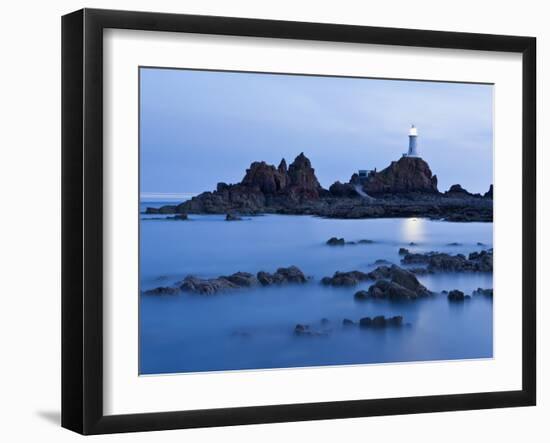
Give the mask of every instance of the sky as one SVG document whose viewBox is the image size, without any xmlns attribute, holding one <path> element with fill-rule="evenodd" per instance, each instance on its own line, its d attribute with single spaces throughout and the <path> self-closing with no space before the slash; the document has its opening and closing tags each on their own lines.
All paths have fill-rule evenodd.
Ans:
<svg viewBox="0 0 550 443">
<path fill-rule="evenodd" d="M 418 129 L 418 152 L 438 177 L 440 191 L 444 191 L 457 182 L 471 192 L 486 193 L 493 179 L 493 85 L 475 84 L 269 74 L 146 68 L 140 68 L 140 190 L 142 197 L 178 196 L 214 190 L 218 182 L 235 183 L 242 179 L 251 162 L 262 160 L 277 166 L 283 157 L 289 165 L 301 151 L 310 159 L 321 185 L 327 189 L 336 180 L 346 182 L 357 169 L 383 169 L 408 150 L 408 129 L 413 123 Z"/>
</svg>

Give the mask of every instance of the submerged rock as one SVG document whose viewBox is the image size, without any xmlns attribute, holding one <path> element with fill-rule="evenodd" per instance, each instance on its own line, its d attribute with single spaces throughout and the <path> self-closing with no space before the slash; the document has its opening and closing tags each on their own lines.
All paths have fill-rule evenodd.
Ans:
<svg viewBox="0 0 550 443">
<path fill-rule="evenodd" d="M 324 331 L 314 330 L 309 326 L 311 325 L 303 324 L 297 324 L 294 329 L 294 334 L 298 336 L 319 337 L 324 337 L 329 336 L 328 331 Z"/>
<path fill-rule="evenodd" d="M 364 317 L 359 320 L 359 326 L 362 328 L 376 328 L 395 327 L 399 327 L 403 326 L 403 317 L 401 316 L 386 317 L 382 316 L 376 316 L 372 318 L 370 317 Z"/>
</svg>

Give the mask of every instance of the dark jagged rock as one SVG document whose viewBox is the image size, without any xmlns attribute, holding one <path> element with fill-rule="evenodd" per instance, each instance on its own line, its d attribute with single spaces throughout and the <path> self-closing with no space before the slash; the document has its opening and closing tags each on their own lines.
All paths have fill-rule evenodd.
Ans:
<svg viewBox="0 0 550 443">
<path fill-rule="evenodd" d="M 187 276 L 181 283 L 180 289 L 186 292 L 190 292 L 205 295 L 211 295 L 223 291 L 240 288 L 237 284 L 232 282 L 226 278 L 222 277 L 211 279 L 202 279 L 192 276 Z"/>
<path fill-rule="evenodd" d="M 157 208 L 147 207 L 145 213 L 148 214 L 174 214 L 176 209 L 176 205 L 166 205 L 159 208 Z"/>
<path fill-rule="evenodd" d="M 356 190 L 355 186 L 351 183 L 342 183 L 338 180 L 329 187 L 330 194 L 334 197 L 342 197 L 353 198 L 360 197 Z"/>
<path fill-rule="evenodd" d="M 337 272 L 331 277 L 325 277 L 321 280 L 322 284 L 330 286 L 354 286 L 363 281 L 370 280 L 371 278 L 368 274 L 360 271 L 350 271 L 348 272 Z"/>
<path fill-rule="evenodd" d="M 228 276 L 221 277 L 240 287 L 248 287 L 255 286 L 259 283 L 257 277 L 252 274 L 244 272 L 238 272 Z"/>
<path fill-rule="evenodd" d="M 344 320 L 343 318 L 342 325 L 345 326 L 355 326 L 355 322 L 350 319 L 345 318 Z"/>
<path fill-rule="evenodd" d="M 408 249 L 404 248 L 399 248 L 398 254 L 401 255 L 406 255 L 410 254 L 410 251 Z"/>
<path fill-rule="evenodd" d="M 479 252 L 474 252 L 469 254 L 468 258 L 461 254 L 453 255 L 437 252 L 406 254 L 400 262 L 407 265 L 416 264 L 426 264 L 429 271 L 436 272 L 493 272 L 493 251 L 490 249 Z"/>
<path fill-rule="evenodd" d="M 226 216 L 225 220 L 228 221 L 241 221 L 242 219 L 239 215 L 231 213 L 227 213 Z"/>
<path fill-rule="evenodd" d="M 176 295 L 180 293 L 180 289 L 176 287 L 156 287 L 158 288 L 151 289 L 144 292 L 147 295 Z"/>
<path fill-rule="evenodd" d="M 493 199 L 493 185 L 491 184 L 488 191 L 483 195 L 484 198 Z"/>
<path fill-rule="evenodd" d="M 458 301 L 458 302 L 466 300 L 465 299 L 465 295 L 462 291 L 458 290 L 451 290 L 448 294 L 448 300 L 451 301 L 455 302 Z"/>
<path fill-rule="evenodd" d="M 327 245 L 334 246 L 341 246 L 345 245 L 345 241 L 344 238 L 331 237 L 326 243 Z"/>
<path fill-rule="evenodd" d="M 359 301 L 371 299 L 413 300 L 421 297 L 425 297 L 432 294 L 428 289 L 421 284 L 413 273 L 395 265 L 388 267 L 380 267 L 370 273 L 369 276 L 376 280 L 374 284 L 369 287 L 367 291 L 362 290 L 355 293 L 354 298 Z"/>
<path fill-rule="evenodd" d="M 191 275 L 186 277 L 176 286 L 160 287 L 144 292 L 149 295 L 177 294 L 181 291 L 205 295 L 210 295 L 225 291 L 258 286 L 282 285 L 288 283 L 305 283 L 307 279 L 301 270 L 295 266 L 291 266 L 287 268 L 279 268 L 276 272 L 272 274 L 262 271 L 258 272 L 257 275 L 245 272 L 237 272 L 230 275 L 207 279 L 199 278 Z"/>
<path fill-rule="evenodd" d="M 258 281 L 264 286 L 285 284 L 286 283 L 303 283 L 307 282 L 307 279 L 303 272 L 296 266 L 291 266 L 286 268 L 279 268 L 275 273 L 271 274 L 267 272 L 263 271 L 258 272 L 257 277 Z"/>
<path fill-rule="evenodd" d="M 427 162 L 420 158 L 407 157 L 403 157 L 397 161 L 394 161 L 386 168 L 378 172 L 371 174 L 363 184 L 363 190 L 369 195 L 412 193 L 416 192 L 434 194 L 438 194 L 437 183 L 437 178 L 431 171 Z"/>
<path fill-rule="evenodd" d="M 491 298 L 493 297 L 493 289 L 491 288 L 485 289 L 481 288 L 477 288 L 473 293 L 473 295 L 479 295 Z"/>
<path fill-rule="evenodd" d="M 470 198 L 474 197 L 478 198 L 482 196 L 479 194 L 473 194 L 469 192 L 465 189 L 459 184 L 454 184 L 444 194 L 445 197 L 460 198 Z"/>
</svg>

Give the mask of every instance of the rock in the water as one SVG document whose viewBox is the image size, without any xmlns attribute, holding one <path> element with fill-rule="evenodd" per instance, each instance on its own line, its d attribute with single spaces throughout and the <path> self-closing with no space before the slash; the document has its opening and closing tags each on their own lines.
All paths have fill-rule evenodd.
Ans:
<svg viewBox="0 0 550 443">
<path fill-rule="evenodd" d="M 406 255 L 410 254 L 410 251 L 408 249 L 404 248 L 401 247 L 398 252 L 399 255 Z"/>
<path fill-rule="evenodd" d="M 258 279 L 252 274 L 244 272 L 238 272 L 228 276 L 221 277 L 240 287 L 247 287 L 256 286 L 258 283 Z"/>
<path fill-rule="evenodd" d="M 180 289 L 176 287 L 156 287 L 158 288 L 151 289 L 144 292 L 147 295 L 176 295 L 180 293 Z"/>
<path fill-rule="evenodd" d="M 377 281 L 369 287 L 368 291 L 358 291 L 355 295 L 356 300 L 378 299 L 411 300 L 431 295 L 431 292 L 421 284 L 413 273 L 393 264 L 391 267 L 380 267 L 370 273 L 371 277 Z"/>
<path fill-rule="evenodd" d="M 464 301 L 465 299 L 465 295 L 462 291 L 458 290 L 451 290 L 448 294 L 447 298 L 448 296 L 449 301 Z"/>
<path fill-rule="evenodd" d="M 172 214 L 176 212 L 176 206 L 174 205 L 166 205 L 160 208 L 156 208 L 148 207 L 145 212 L 147 214 Z"/>
<path fill-rule="evenodd" d="M 483 296 L 492 298 L 493 296 L 493 289 L 491 288 L 485 289 L 481 288 L 477 288 L 473 293 L 473 295 L 481 295 Z"/>
<path fill-rule="evenodd" d="M 326 243 L 327 245 L 334 246 L 341 246 L 345 245 L 345 241 L 344 238 L 331 237 Z"/>
<path fill-rule="evenodd" d="M 241 221 L 242 219 L 239 215 L 232 213 L 227 213 L 226 216 L 225 220 L 228 221 Z"/>
<path fill-rule="evenodd" d="M 415 264 L 426 264 L 428 270 L 435 272 L 492 272 L 493 268 L 493 251 L 491 249 L 482 251 L 470 253 L 467 259 L 463 254 L 452 255 L 444 253 L 432 252 L 423 254 L 419 253 L 406 254 L 402 259 L 401 262 L 408 265 Z"/>
<path fill-rule="evenodd" d="M 223 277 L 208 279 L 202 279 L 192 276 L 187 276 L 181 284 L 180 288 L 182 291 L 195 293 L 205 295 L 211 295 L 223 291 L 240 288 L 238 285 Z"/>
<path fill-rule="evenodd" d="M 275 284 L 277 285 L 287 283 L 303 283 L 307 282 L 307 279 L 303 272 L 296 266 L 291 266 L 286 268 L 279 268 L 275 273 L 271 274 L 267 272 L 263 271 L 258 272 L 257 277 L 258 281 L 264 286 L 267 286 Z"/>
<path fill-rule="evenodd" d="M 331 277 L 325 277 L 321 280 L 322 284 L 330 286 L 354 286 L 360 282 L 365 281 L 371 279 L 368 274 L 364 273 L 360 271 L 351 271 L 347 272 L 337 272 Z"/>
<path fill-rule="evenodd" d="M 355 322 L 350 319 L 345 318 L 342 322 L 343 326 L 354 326 L 355 324 Z"/>
</svg>

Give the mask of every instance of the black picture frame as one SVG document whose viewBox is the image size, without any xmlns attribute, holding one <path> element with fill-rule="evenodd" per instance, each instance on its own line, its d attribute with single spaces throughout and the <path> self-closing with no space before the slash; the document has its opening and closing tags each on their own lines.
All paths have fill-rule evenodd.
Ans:
<svg viewBox="0 0 550 443">
<path fill-rule="evenodd" d="M 95 434 L 294 421 L 525 406 L 536 405 L 536 38 L 527 37 L 432 31 L 191 15 L 83 9 L 64 16 L 62 20 L 62 426 L 82 434 Z M 118 415 L 103 415 L 103 321 L 102 278 L 103 256 L 102 166 L 103 110 L 103 30 L 108 28 L 325 41 L 522 53 L 523 77 L 522 117 L 523 251 L 522 282 L 522 390 L 510 391 L 314 403 Z"/>
</svg>

